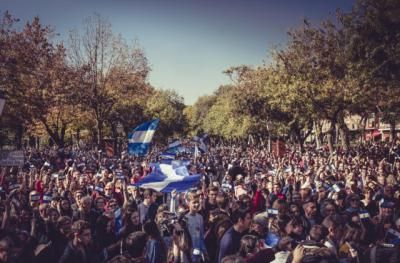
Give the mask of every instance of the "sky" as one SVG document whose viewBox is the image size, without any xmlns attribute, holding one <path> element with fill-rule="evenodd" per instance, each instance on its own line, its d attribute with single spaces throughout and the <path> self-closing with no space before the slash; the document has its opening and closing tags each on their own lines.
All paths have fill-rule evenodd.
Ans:
<svg viewBox="0 0 400 263">
<path fill-rule="evenodd" d="M 35 16 L 39 16 L 44 24 L 51 25 L 60 36 L 66 38 L 71 29 L 81 27 L 84 19 L 96 13 L 110 20 L 114 33 L 120 33 L 125 40 L 132 43 L 136 38 L 144 49 L 152 70 L 149 79 L 150 84 L 157 88 L 175 90 L 183 97 L 186 104 L 191 105 L 201 96 L 212 94 L 220 85 L 229 84 L 231 80 L 222 72 L 230 67 L 242 65 L 259 66 L 268 60 L 269 52 L 273 47 L 285 44 L 288 30 L 299 26 L 304 17 L 316 23 L 333 15 L 338 8 L 348 12 L 356 0 L 0 0 L 0 9 L 2 13 L 7 10 L 22 22 L 30 21 Z"/>
</svg>

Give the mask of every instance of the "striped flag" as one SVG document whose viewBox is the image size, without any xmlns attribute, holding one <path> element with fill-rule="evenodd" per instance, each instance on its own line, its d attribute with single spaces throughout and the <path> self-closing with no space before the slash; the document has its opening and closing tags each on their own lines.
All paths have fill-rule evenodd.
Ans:
<svg viewBox="0 0 400 263">
<path fill-rule="evenodd" d="M 142 188 L 150 188 L 162 192 L 170 192 L 175 189 L 178 192 L 182 192 L 186 191 L 197 184 L 200 180 L 200 175 L 189 175 L 187 168 L 183 165 L 178 166 L 166 164 L 154 164 L 153 170 L 150 174 L 146 176 L 137 183 L 135 185 Z"/>
<path fill-rule="evenodd" d="M 143 123 L 134 129 L 133 133 L 129 134 L 128 141 L 128 151 L 130 155 L 143 156 L 144 156 L 148 153 L 150 146 L 151 141 L 158 125 L 160 119 L 156 119 L 151 121 Z"/>
</svg>

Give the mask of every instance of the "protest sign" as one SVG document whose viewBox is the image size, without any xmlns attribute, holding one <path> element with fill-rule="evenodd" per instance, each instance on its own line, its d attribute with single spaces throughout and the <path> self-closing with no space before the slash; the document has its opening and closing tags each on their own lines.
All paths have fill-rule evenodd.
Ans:
<svg viewBox="0 0 400 263">
<path fill-rule="evenodd" d="M 24 165 L 24 155 L 23 151 L 16 151 L 2 150 L 4 151 L 0 151 L 0 166 L 16 166 L 20 167 Z"/>
</svg>

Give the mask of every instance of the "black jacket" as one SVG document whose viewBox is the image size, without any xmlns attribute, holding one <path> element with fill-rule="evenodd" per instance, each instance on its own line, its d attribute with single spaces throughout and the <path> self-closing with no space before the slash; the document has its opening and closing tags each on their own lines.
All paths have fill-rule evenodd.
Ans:
<svg viewBox="0 0 400 263">
<path fill-rule="evenodd" d="M 84 251 L 84 252 L 81 250 L 73 246 L 72 242 L 69 242 L 66 248 L 65 248 L 64 252 L 59 261 L 59 263 L 93 263 L 100 262 L 100 259 L 96 254 L 93 248 L 89 248 Z"/>
</svg>

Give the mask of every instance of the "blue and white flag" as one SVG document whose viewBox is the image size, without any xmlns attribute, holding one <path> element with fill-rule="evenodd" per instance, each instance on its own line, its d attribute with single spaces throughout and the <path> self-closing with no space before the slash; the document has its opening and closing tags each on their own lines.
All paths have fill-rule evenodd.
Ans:
<svg viewBox="0 0 400 263">
<path fill-rule="evenodd" d="M 182 165 L 178 166 L 170 164 L 155 164 L 152 166 L 153 170 L 150 174 L 146 176 L 137 183 L 135 185 L 142 188 L 150 188 L 162 192 L 172 192 L 174 189 L 178 192 L 182 192 L 186 191 L 197 184 L 200 181 L 201 177 L 200 175 L 190 175 L 186 167 Z"/>
<path fill-rule="evenodd" d="M 198 143 L 198 147 L 199 149 L 202 153 L 206 153 L 208 152 L 208 148 L 206 144 L 207 142 L 208 144 L 209 137 L 208 139 L 208 134 L 205 134 L 201 137 L 195 136 L 193 137 L 193 141 L 197 142 Z"/>
<path fill-rule="evenodd" d="M 199 149 L 197 145 L 195 145 L 194 152 L 194 158 L 197 159 L 200 155 L 200 153 Z"/>
<path fill-rule="evenodd" d="M 119 208 L 114 211 L 115 227 L 115 233 L 120 233 L 120 229 L 121 231 L 123 225 L 122 220 L 122 213 L 121 208 Z"/>
<path fill-rule="evenodd" d="M 174 160 L 175 158 L 175 154 L 173 153 L 168 152 L 164 152 L 158 156 L 160 157 L 160 158 L 164 160 Z"/>
<path fill-rule="evenodd" d="M 199 141 L 198 149 L 199 147 L 199 149 L 202 153 L 206 153 L 208 152 L 208 148 L 207 146 L 202 139 Z"/>
<path fill-rule="evenodd" d="M 129 134 L 128 141 L 128 151 L 130 155 L 143 156 L 147 154 L 150 147 L 150 144 L 154 134 L 159 122 L 159 118 L 151 121 L 143 123 L 134 129 L 133 133 Z"/>
<path fill-rule="evenodd" d="M 168 151 L 172 150 L 177 149 L 182 146 L 182 144 L 180 140 L 178 140 L 180 139 L 176 140 L 168 145 Z"/>
</svg>

